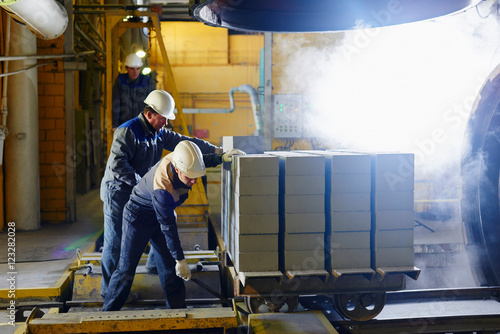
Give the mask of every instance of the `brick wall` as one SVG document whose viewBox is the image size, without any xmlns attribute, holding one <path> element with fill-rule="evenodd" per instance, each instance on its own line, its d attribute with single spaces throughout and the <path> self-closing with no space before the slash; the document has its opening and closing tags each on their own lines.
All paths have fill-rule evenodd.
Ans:
<svg viewBox="0 0 500 334">
<path fill-rule="evenodd" d="M 38 68 L 38 94 L 39 122 L 39 145 L 41 221 L 52 222 L 62 222 L 66 220 L 67 209 L 66 204 L 66 151 L 64 95 L 64 72 L 61 59 L 56 65 L 43 66 Z M 37 54 L 63 54 L 63 36 L 57 39 L 48 41 L 37 39 Z M 39 62 L 48 62 L 48 60 L 40 60 Z"/>
</svg>

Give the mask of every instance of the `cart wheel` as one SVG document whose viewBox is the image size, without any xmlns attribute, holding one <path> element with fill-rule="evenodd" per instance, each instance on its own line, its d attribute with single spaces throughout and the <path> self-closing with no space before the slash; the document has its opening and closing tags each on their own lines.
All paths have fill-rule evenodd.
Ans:
<svg viewBox="0 0 500 334">
<path fill-rule="evenodd" d="M 279 298 L 250 297 L 245 297 L 245 304 L 248 310 L 252 313 L 274 313 L 278 312 L 289 313 L 295 312 L 299 304 L 298 300 L 298 296 L 284 296 Z"/>
<path fill-rule="evenodd" d="M 379 314 L 385 306 L 386 298 L 386 292 L 374 293 L 350 294 L 335 294 L 333 299 L 335 308 L 339 314 L 347 318 L 357 321 L 367 321 L 373 318 Z"/>
</svg>

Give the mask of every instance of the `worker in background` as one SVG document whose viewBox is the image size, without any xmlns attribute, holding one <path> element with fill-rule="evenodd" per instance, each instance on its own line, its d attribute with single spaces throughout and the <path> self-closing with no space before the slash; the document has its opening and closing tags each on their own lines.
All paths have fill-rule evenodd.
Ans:
<svg viewBox="0 0 500 334">
<path fill-rule="evenodd" d="M 112 93 L 112 128 L 115 129 L 121 124 L 139 115 L 145 106 L 144 101 L 148 94 L 155 89 L 155 84 L 150 77 L 141 73 L 143 64 L 142 59 L 132 52 L 126 58 L 124 64 L 127 73 L 122 73 L 118 75 L 113 86 Z"/>
<path fill-rule="evenodd" d="M 223 154 L 213 154 L 203 155 L 198 146 L 192 142 L 184 141 L 177 145 L 174 151 L 163 158 L 147 173 L 134 188 L 124 210 L 123 217 L 123 231 L 122 248 L 119 263 L 111 278 L 104 302 L 103 311 L 120 310 L 129 295 L 136 269 L 144 249 L 149 240 L 156 253 L 156 263 L 160 280 L 166 299 L 166 308 L 185 308 L 185 288 L 183 280 L 190 280 L 191 272 L 186 262 L 177 229 L 175 208 L 180 205 L 188 198 L 189 190 L 196 183 L 197 178 L 206 175 L 206 167 L 214 167 L 223 162 L 230 162 L 234 154 L 246 154 L 238 149 L 233 149 Z"/>
<path fill-rule="evenodd" d="M 155 90 L 148 95 L 144 101 L 146 105 L 142 113 L 138 116 L 120 125 L 114 133 L 112 145 L 101 184 L 100 195 L 103 202 L 104 224 L 104 241 L 101 260 L 102 275 L 101 290 L 101 295 L 104 296 L 110 279 L 119 261 L 122 232 L 122 215 L 123 209 L 129 198 L 133 188 L 146 173 L 153 166 L 160 160 L 164 149 L 172 152 L 179 142 L 188 140 L 198 145 L 203 153 L 222 153 L 222 149 L 203 140 L 184 136 L 164 128 L 166 121 L 175 119 L 174 110 L 175 104 L 171 95 L 164 90 Z"/>
</svg>

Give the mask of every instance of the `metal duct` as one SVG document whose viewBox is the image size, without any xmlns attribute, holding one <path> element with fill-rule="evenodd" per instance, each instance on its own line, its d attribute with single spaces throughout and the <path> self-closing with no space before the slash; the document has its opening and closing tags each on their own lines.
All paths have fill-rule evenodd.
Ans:
<svg viewBox="0 0 500 334">
<path fill-rule="evenodd" d="M 401 0 L 397 1 L 377 0 L 317 0 L 313 1 L 293 0 L 270 1 L 266 0 L 190 0 L 190 15 L 208 25 L 246 31 L 289 32 L 310 32 L 350 30 L 360 26 L 381 27 L 426 20 L 462 11 L 480 2 L 480 0 Z"/>
<path fill-rule="evenodd" d="M 68 16 L 65 8 L 55 1 L 53 0 L 22 0 L 12 1 L 0 0 L 0 6 L 17 21 L 27 26 L 27 28 L 39 38 L 48 40 L 57 38 L 63 34 L 68 24 Z"/>
<path fill-rule="evenodd" d="M 258 136 L 263 134 L 263 115 L 260 101 L 257 90 L 249 84 L 245 84 L 240 86 L 231 88 L 229 92 L 230 105 L 230 109 L 212 108 L 206 108 L 202 109 L 198 108 L 182 108 L 183 113 L 194 113 L 192 114 L 201 113 L 232 113 L 236 108 L 234 98 L 234 93 L 237 92 L 247 93 L 250 97 L 255 124 L 256 129 L 254 135 Z M 177 113 L 177 109 L 175 109 L 175 113 Z"/>
</svg>

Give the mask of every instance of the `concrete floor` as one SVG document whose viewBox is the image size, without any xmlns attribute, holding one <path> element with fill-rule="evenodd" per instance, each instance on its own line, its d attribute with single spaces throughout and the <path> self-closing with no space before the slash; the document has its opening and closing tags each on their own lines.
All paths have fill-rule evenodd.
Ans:
<svg viewBox="0 0 500 334">
<path fill-rule="evenodd" d="M 99 198 L 99 190 L 93 190 L 84 195 L 77 197 L 77 221 L 73 223 L 49 224 L 43 224 L 39 230 L 33 231 L 16 232 L 15 238 L 16 242 L 16 288 L 48 287 L 53 286 L 61 276 L 77 258 L 76 252 L 78 248 L 83 252 L 93 250 L 94 241 L 101 232 L 103 225 L 102 203 Z M 0 233 L 0 245 L 2 245 L 2 252 L 0 252 L 0 272 L 5 273 L 10 272 L 7 267 L 7 233 Z M 7 288 L 8 284 L 7 280 L 0 280 L 0 289 Z"/>
</svg>

